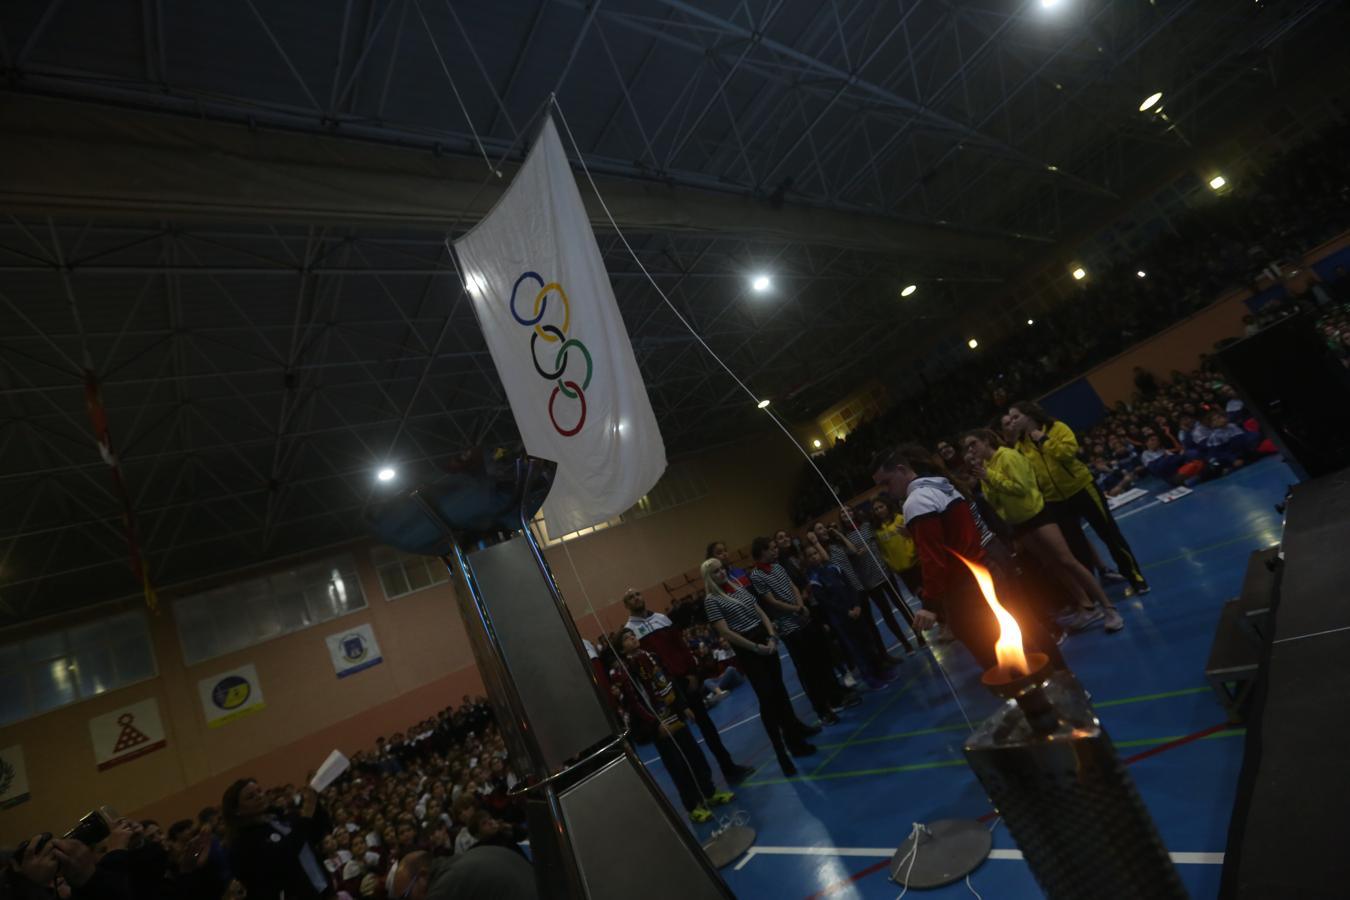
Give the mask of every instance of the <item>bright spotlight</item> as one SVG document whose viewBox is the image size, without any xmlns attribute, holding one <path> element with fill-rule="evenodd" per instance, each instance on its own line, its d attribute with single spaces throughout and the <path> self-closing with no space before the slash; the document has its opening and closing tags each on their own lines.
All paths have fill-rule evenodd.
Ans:
<svg viewBox="0 0 1350 900">
<path fill-rule="evenodd" d="M 812 443 L 814 448 L 821 448 L 822 444 L 821 439 L 814 439 Z"/>
<path fill-rule="evenodd" d="M 396 470 L 391 467 L 382 467 L 377 474 L 377 479 L 382 482 L 388 482 L 393 480 L 396 476 Z"/>
<path fill-rule="evenodd" d="M 1059 4 L 1059 0 L 1040 0 L 1040 5 L 1044 8 L 1049 9 L 1054 7 Z"/>
<path fill-rule="evenodd" d="M 970 338 L 967 343 L 968 347 L 973 350 L 977 348 L 979 344 L 978 340 L 974 338 Z"/>
<path fill-rule="evenodd" d="M 1034 325 L 1034 319 L 1029 318 L 1026 322 L 1027 325 L 1030 326 Z"/>
<path fill-rule="evenodd" d="M 1162 92 L 1158 91 L 1153 93 L 1144 99 L 1139 106 L 1139 111 L 1144 112 L 1156 106 L 1163 96 Z"/>
<path fill-rule="evenodd" d="M 1086 270 L 1080 266 L 1072 270 L 1072 277 L 1076 280 L 1082 280 L 1087 276 Z"/>
<path fill-rule="evenodd" d="M 901 290 L 901 297 L 908 297 L 914 294 L 917 290 L 917 285 L 913 284 L 909 284 Z"/>
<path fill-rule="evenodd" d="M 763 399 L 758 402 L 757 407 L 762 410 L 768 408 L 771 401 L 768 399 Z"/>
<path fill-rule="evenodd" d="M 770 288 L 771 284 L 770 278 L 766 275 L 759 275 L 754 277 L 752 284 L 753 290 L 761 293 L 766 291 Z"/>
<path fill-rule="evenodd" d="M 1138 279 L 1143 279 L 1147 277 L 1147 272 L 1141 269 L 1136 271 L 1136 275 Z"/>
<path fill-rule="evenodd" d="M 1216 191 L 1220 190 L 1226 186 L 1227 182 L 1225 177 L 1221 175 L 1215 175 L 1210 179 L 1208 183 L 1211 188 Z"/>
</svg>

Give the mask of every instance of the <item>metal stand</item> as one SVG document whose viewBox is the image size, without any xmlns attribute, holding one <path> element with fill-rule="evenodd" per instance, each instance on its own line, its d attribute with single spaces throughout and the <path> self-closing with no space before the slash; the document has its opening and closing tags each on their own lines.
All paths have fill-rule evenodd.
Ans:
<svg viewBox="0 0 1350 900">
<path fill-rule="evenodd" d="M 729 900 L 733 896 L 676 812 L 635 755 L 607 699 L 602 697 L 575 627 L 547 563 L 527 525 L 551 487 L 555 463 L 528 457 L 502 459 L 481 453 L 460 458 L 445 478 L 376 506 L 367 517 L 372 530 L 381 540 L 407 552 L 440 556 L 454 576 L 457 602 L 514 768 L 523 781 L 514 793 L 524 796 L 540 896 L 560 900 L 629 900 L 636 889 L 649 900 Z M 721 834 L 714 843 L 720 858 L 745 838 Z"/>
<path fill-rule="evenodd" d="M 754 843 L 757 834 L 752 828 L 742 825 L 733 825 L 723 829 L 716 830 L 702 846 L 712 865 L 718 869 L 724 868 L 744 855 Z"/>
<path fill-rule="evenodd" d="M 979 867 L 988 856 L 992 846 L 990 830 L 978 821 L 961 819 L 943 819 L 927 824 L 918 824 L 917 833 L 913 833 L 900 845 L 892 859 L 889 870 L 891 880 L 908 888 L 923 889 L 939 887 L 962 879 Z"/>
</svg>

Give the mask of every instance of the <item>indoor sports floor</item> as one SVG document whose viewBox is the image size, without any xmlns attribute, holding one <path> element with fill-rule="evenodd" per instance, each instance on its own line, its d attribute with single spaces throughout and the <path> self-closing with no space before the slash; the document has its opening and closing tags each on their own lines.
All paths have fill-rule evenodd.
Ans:
<svg viewBox="0 0 1350 900">
<path fill-rule="evenodd" d="M 1168 505 L 1143 497 L 1116 512 L 1153 588 L 1149 595 L 1126 599 L 1118 586 L 1112 591 L 1128 623 L 1114 636 L 1097 629 L 1067 639 L 1062 648 L 1072 668 L 1093 695 L 1095 708 L 1128 765 L 1193 898 L 1216 896 L 1229 817 L 1243 750 L 1242 729 L 1229 727 L 1203 673 L 1221 604 L 1238 592 L 1249 552 L 1279 542 L 1281 521 L 1274 509 L 1296 478 L 1283 463 L 1273 458 L 1206 485 Z M 983 791 L 963 761 L 961 746 L 968 729 L 935 664 L 922 652 L 907 659 L 895 684 L 872 694 L 815 739 L 820 753 L 798 761 L 801 775 L 783 779 L 758 720 L 750 687 L 744 684 L 712 712 L 734 757 L 758 769 L 737 791 L 737 802 L 723 810 L 742 810 L 758 833 L 754 848 L 722 873 L 738 897 L 795 900 L 814 897 L 895 898 L 901 888 L 888 880 L 888 861 L 915 821 L 992 816 Z M 992 856 L 970 877 L 971 885 L 988 900 L 1015 900 L 1042 896 L 1005 828 L 995 827 Z M 972 720 L 985 717 L 997 703 L 979 684 L 977 667 L 958 644 L 937 650 Z M 783 669 L 801 717 L 814 720 L 786 659 Z M 672 799 L 674 791 L 650 745 L 638 749 Z M 959 882 L 940 889 L 910 894 L 938 898 L 971 897 L 965 883 Z"/>
</svg>

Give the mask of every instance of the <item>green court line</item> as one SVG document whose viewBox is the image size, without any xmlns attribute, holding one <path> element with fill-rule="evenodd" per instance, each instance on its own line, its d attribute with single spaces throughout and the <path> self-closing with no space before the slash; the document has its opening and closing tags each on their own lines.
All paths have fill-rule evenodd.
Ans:
<svg viewBox="0 0 1350 900">
<path fill-rule="evenodd" d="M 739 787 L 743 788 L 886 775 L 953 767 L 966 766 L 966 759 L 961 758 L 910 764 L 900 766 L 806 775 L 789 778 L 778 778 L 744 782 Z M 1117 748 L 1126 748 L 1161 745 L 1179 739 L 1182 735 L 1114 742 Z M 1246 735 L 1246 729 L 1238 728 L 1213 733 L 1200 740 L 1208 740 Z"/>
<path fill-rule="evenodd" d="M 837 748 L 842 751 L 844 747 L 888 742 L 913 737 L 956 731 L 968 730 L 969 726 L 964 723 L 943 726 L 866 738 L 856 738 L 837 744 L 819 744 L 820 749 L 830 749 Z M 1173 691 L 1138 695 L 1093 703 L 1094 708 L 1104 708 L 1171 698 L 1209 692 L 1213 689 L 1205 685 Z"/>
<path fill-rule="evenodd" d="M 1142 566 L 1143 569 L 1151 569 L 1181 561 L 1218 549 L 1258 537 L 1269 532 L 1270 528 L 1262 528 L 1224 541 L 1187 551 L 1166 559 L 1149 563 Z"/>
<path fill-rule="evenodd" d="M 845 749 L 849 746 L 857 735 L 861 734 L 884 712 L 909 691 L 919 678 L 921 674 L 916 674 L 904 685 L 882 704 L 878 708 L 865 722 L 854 731 L 852 736 L 834 749 L 811 773 L 813 777 L 817 775 Z"/>
</svg>

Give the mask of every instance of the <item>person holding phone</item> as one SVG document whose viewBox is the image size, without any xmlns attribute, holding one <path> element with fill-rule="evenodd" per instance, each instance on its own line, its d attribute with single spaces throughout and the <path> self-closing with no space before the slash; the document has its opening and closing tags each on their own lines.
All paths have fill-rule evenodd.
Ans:
<svg viewBox="0 0 1350 900">
<path fill-rule="evenodd" d="M 247 888 L 249 900 L 280 900 L 284 893 L 285 900 L 316 900 L 333 896 L 332 888 L 317 851 L 324 834 L 331 830 L 329 817 L 318 801 L 317 792 L 306 786 L 299 808 L 279 815 L 268 807 L 266 794 L 254 779 L 237 780 L 227 788 L 222 799 L 222 813 L 227 829 L 226 845 L 232 873 Z"/>
<path fill-rule="evenodd" d="M 778 636 L 770 620 L 752 594 L 729 575 L 721 561 L 714 557 L 704 561 L 700 568 L 706 592 L 704 607 L 708 622 L 736 653 L 737 663 L 749 682 L 759 701 L 761 723 L 767 732 L 785 776 L 792 777 L 798 773 L 791 757 L 812 755 L 817 749 L 805 739 L 820 732 L 819 726 L 807 726 L 797 718 L 782 678 L 782 668 L 778 653 Z"/>
<path fill-rule="evenodd" d="M 33 836 L 19 844 L 13 856 L 0 874 L 0 897 L 10 900 L 55 900 L 59 895 L 53 886 L 59 878 L 70 888 L 70 897 L 74 900 L 134 900 L 125 872 L 126 854 L 124 849 L 113 849 L 97 860 L 91 846 L 69 835 L 60 838 L 45 832 Z M 105 820 L 96 841 L 111 837 Z M 78 833 L 78 826 L 70 834 Z"/>
</svg>

